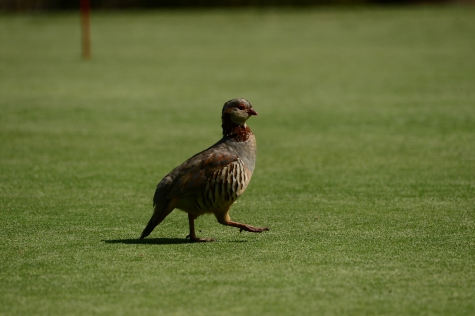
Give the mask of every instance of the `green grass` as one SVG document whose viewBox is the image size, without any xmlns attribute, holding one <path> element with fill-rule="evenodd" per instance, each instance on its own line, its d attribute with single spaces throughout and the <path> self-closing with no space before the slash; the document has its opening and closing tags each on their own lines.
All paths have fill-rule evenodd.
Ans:
<svg viewBox="0 0 475 316">
<path fill-rule="evenodd" d="M 75 15 L 1 16 L 0 23 L 0 315 L 474 315 L 475 309 L 475 10 L 471 7 L 425 7 L 404 9 L 272 11 L 220 11 L 96 13 L 92 17 L 93 60 L 86 62 L 79 58 L 79 18 Z M 176 210 L 143 242 L 136 240 L 152 213 L 151 201 L 156 183 L 173 167 L 220 138 L 220 112 L 223 102 L 238 96 L 249 99 L 259 114 L 248 122 L 258 139 L 258 164 L 249 188 L 230 212 L 233 219 L 254 225 L 272 227 L 269 232 L 254 235 L 219 225 L 211 215 L 197 220 L 198 236 L 218 238 L 217 243 L 191 244 L 183 240 L 187 233 L 187 214 Z"/>
</svg>

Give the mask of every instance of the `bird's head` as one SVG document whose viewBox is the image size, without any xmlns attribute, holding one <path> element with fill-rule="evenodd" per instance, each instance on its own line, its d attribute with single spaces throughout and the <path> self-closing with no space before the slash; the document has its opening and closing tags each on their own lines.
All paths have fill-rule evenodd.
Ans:
<svg viewBox="0 0 475 316">
<path fill-rule="evenodd" d="M 222 112 L 222 117 L 223 123 L 228 120 L 233 123 L 237 125 L 245 126 L 245 123 L 250 116 L 257 115 L 257 113 L 252 107 L 252 106 L 248 100 L 241 98 L 237 98 L 229 101 L 224 104 Z"/>
</svg>

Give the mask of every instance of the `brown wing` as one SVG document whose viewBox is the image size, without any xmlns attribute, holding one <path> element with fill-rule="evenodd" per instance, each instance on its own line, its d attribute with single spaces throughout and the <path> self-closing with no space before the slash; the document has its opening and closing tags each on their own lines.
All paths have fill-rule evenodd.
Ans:
<svg viewBox="0 0 475 316">
<path fill-rule="evenodd" d="M 167 194 L 167 198 L 169 199 L 180 196 L 197 193 L 203 190 L 205 182 L 217 171 L 232 163 L 238 159 L 237 155 L 229 153 L 222 153 L 215 151 L 205 151 L 189 159 L 173 170 L 170 174 L 174 180 L 170 190 Z"/>
</svg>

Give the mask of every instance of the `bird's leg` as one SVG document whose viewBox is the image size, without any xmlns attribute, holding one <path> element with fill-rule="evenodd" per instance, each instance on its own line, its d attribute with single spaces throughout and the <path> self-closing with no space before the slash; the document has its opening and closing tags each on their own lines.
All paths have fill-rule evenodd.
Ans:
<svg viewBox="0 0 475 316">
<path fill-rule="evenodd" d="M 264 228 L 255 227 L 250 225 L 245 224 L 231 221 L 227 221 L 226 225 L 235 227 L 240 228 L 240 232 L 242 232 L 244 230 L 249 232 L 260 233 L 264 231 L 268 231 L 270 229 L 266 227 Z"/>
<path fill-rule="evenodd" d="M 228 209 L 223 212 L 215 213 L 215 215 L 219 223 L 225 225 L 240 228 L 240 233 L 244 230 L 249 232 L 260 233 L 264 231 L 268 231 L 270 229 L 268 228 L 260 228 L 245 224 L 231 221 L 230 218 L 229 213 L 229 209 Z"/>
<path fill-rule="evenodd" d="M 196 218 L 197 217 L 191 214 L 188 214 L 189 224 L 190 234 L 185 238 L 190 238 L 190 241 L 193 242 L 206 242 L 215 241 L 215 239 L 209 238 L 211 239 L 201 238 L 197 238 L 195 232 L 194 221 Z"/>
</svg>

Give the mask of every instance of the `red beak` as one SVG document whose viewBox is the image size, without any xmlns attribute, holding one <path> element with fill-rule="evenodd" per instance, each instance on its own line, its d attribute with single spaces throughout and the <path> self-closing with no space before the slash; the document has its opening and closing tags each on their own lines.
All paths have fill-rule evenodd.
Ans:
<svg viewBox="0 0 475 316">
<path fill-rule="evenodd" d="M 251 108 L 247 110 L 247 112 L 249 115 L 253 115 L 257 116 L 258 115 L 256 111 L 253 109 Z"/>
</svg>

